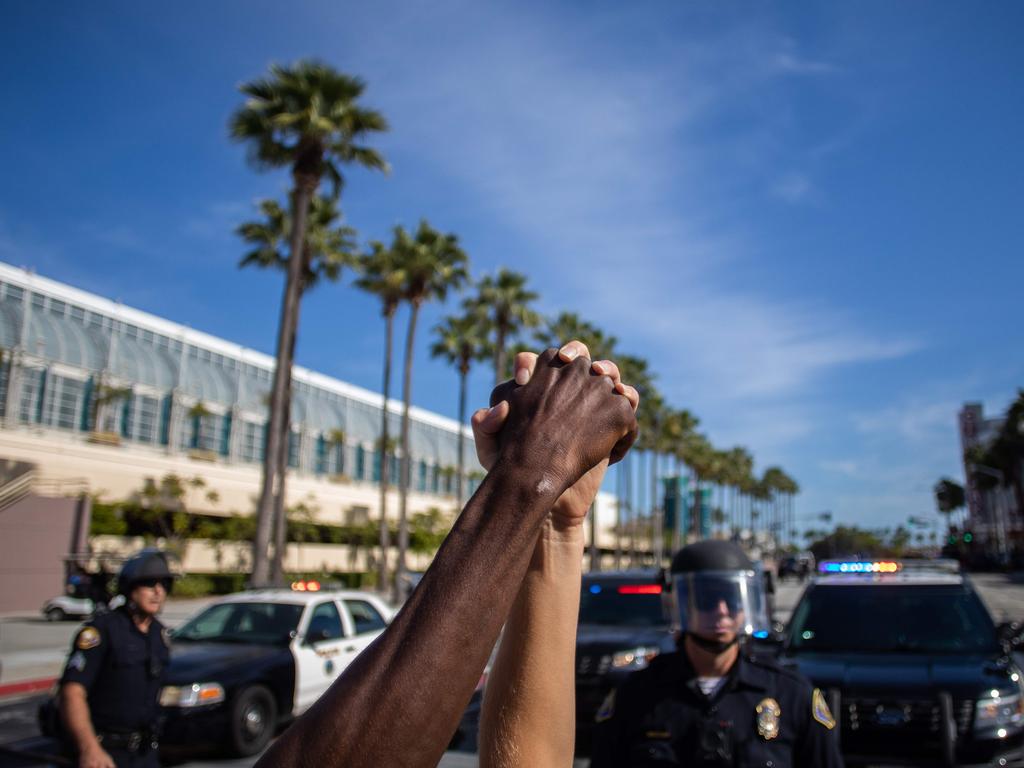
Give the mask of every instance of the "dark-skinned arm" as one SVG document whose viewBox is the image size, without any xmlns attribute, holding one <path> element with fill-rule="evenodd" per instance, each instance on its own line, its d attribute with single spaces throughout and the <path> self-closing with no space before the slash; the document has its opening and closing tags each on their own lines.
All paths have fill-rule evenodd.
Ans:
<svg viewBox="0 0 1024 768">
<path fill-rule="evenodd" d="M 481 713 L 479 755 L 481 768 L 563 768 L 572 765 L 575 739 L 575 648 L 584 544 L 584 521 L 603 479 L 608 463 L 606 459 L 590 470 L 559 498 L 541 529 L 531 562 L 506 624 L 499 649 L 489 677 Z M 474 436 L 478 457 L 485 468 L 491 465 L 493 440 L 478 412 L 473 417 Z M 640 397 L 634 388 L 620 383 L 618 368 L 610 361 L 596 361 L 590 370 L 608 377 L 636 410 Z M 520 381 L 532 375 L 537 356 L 526 352 L 515 356 L 516 381 Z M 561 349 L 562 360 L 569 351 L 587 358 L 590 352 L 583 343 L 574 340 Z"/>
<path fill-rule="evenodd" d="M 605 457 L 619 458 L 634 440 L 637 426 L 631 406 L 607 379 L 590 373 L 590 361 L 580 358 L 567 365 L 557 359 L 557 350 L 549 350 L 540 357 L 533 377 L 527 385 L 507 390 L 505 401 L 495 406 L 497 418 L 505 418 L 497 460 L 442 545 L 424 578 L 387 630 L 357 658 L 322 697 L 288 729 L 256 765 L 289 767 L 436 766 L 474 689 L 527 570 L 541 527 L 558 497 Z"/>
</svg>

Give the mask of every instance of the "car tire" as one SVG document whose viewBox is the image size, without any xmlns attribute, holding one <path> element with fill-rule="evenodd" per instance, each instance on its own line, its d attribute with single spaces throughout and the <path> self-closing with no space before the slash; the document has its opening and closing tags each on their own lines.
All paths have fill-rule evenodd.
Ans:
<svg viewBox="0 0 1024 768">
<path fill-rule="evenodd" d="M 64 621 L 66 618 L 66 614 L 64 610 L 55 606 L 47 609 L 45 613 L 46 619 L 51 622 L 55 622 Z"/>
<path fill-rule="evenodd" d="M 241 690 L 232 703 L 229 724 L 231 749 L 233 753 L 243 757 L 255 754 L 263 750 L 269 742 L 275 732 L 277 716 L 277 707 L 273 694 L 265 686 L 257 685 Z"/>
</svg>

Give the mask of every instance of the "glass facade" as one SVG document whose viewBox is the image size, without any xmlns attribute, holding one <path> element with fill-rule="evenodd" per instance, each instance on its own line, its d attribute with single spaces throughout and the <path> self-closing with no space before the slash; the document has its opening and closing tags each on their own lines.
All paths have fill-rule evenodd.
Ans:
<svg viewBox="0 0 1024 768">
<path fill-rule="evenodd" d="M 273 373 L 271 357 L 0 263 L 0 411 L 6 427 L 35 426 L 84 435 L 96 431 L 118 435 L 123 443 L 184 453 L 201 451 L 207 460 L 255 464 L 262 461 L 266 439 L 266 414 Z M 288 462 L 295 472 L 334 476 L 345 475 L 356 482 L 373 482 L 379 479 L 380 459 L 375 447 L 381 430 L 381 396 L 305 369 L 295 368 Z M 412 488 L 425 493 L 444 493 L 455 484 L 443 481 L 457 464 L 458 425 L 452 420 L 414 408 L 410 436 Z M 390 435 L 400 434 L 400 406 L 393 402 L 388 413 Z M 463 437 L 468 473 L 479 469 L 469 435 Z M 398 478 L 400 456 L 389 455 L 392 483 Z"/>
</svg>

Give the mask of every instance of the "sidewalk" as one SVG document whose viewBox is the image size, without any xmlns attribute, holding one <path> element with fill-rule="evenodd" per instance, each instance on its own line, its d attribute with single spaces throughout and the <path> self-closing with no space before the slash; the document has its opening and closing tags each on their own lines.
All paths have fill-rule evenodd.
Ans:
<svg viewBox="0 0 1024 768">
<path fill-rule="evenodd" d="M 43 621 L 39 613 L 20 612 L 0 616 L 0 702 L 24 695 L 47 690 L 61 673 L 72 640 L 81 622 L 70 621 L 54 623 Z M 213 598 L 176 599 L 169 599 L 160 618 L 169 627 L 178 626 L 205 607 Z"/>
</svg>

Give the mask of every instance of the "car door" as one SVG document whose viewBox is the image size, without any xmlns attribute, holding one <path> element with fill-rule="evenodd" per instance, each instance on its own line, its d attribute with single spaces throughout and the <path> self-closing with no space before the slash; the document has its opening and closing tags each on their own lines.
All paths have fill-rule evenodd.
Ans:
<svg viewBox="0 0 1024 768">
<path fill-rule="evenodd" d="M 344 650 L 350 645 L 336 601 L 327 599 L 312 606 L 305 629 L 295 646 L 296 666 L 296 714 L 306 709 L 322 695 L 348 662 L 345 657 L 352 652 Z"/>
<path fill-rule="evenodd" d="M 375 638 L 381 634 L 387 625 L 385 618 L 377 608 L 369 601 L 356 598 L 345 598 L 343 603 L 352 628 L 351 640 L 349 644 L 353 649 L 349 661 L 368 646 Z"/>
</svg>

